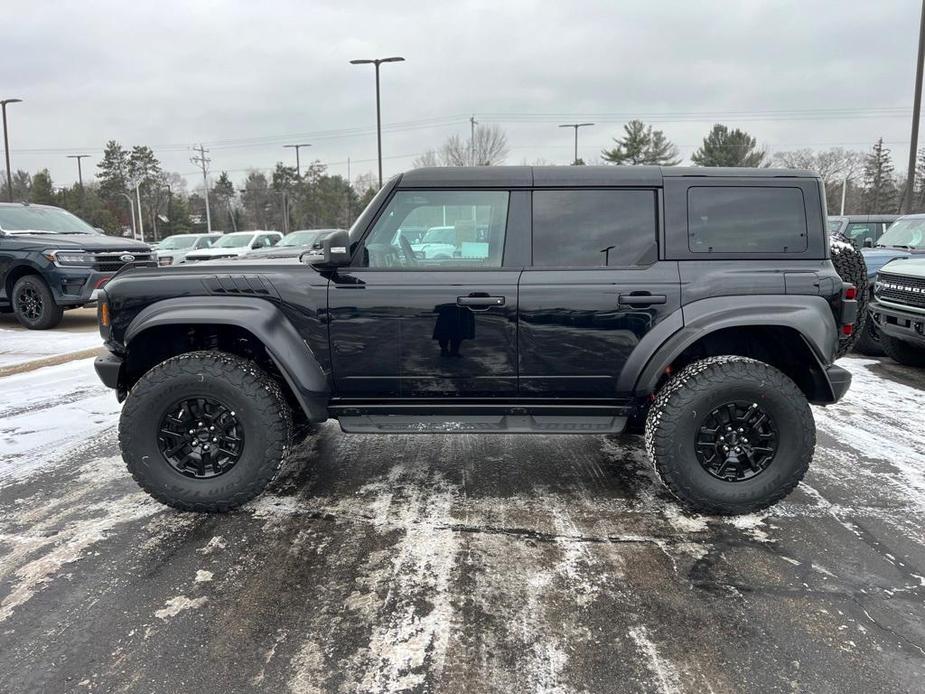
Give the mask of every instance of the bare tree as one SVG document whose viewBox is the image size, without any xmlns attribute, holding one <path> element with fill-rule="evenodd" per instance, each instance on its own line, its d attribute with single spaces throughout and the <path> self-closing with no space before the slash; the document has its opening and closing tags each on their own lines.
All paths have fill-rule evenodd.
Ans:
<svg viewBox="0 0 925 694">
<path fill-rule="evenodd" d="M 861 204 L 861 191 L 858 185 L 851 186 L 848 182 L 853 180 L 858 184 L 864 165 L 864 153 L 837 147 L 817 152 L 811 149 L 806 149 L 778 152 L 773 155 L 773 164 L 783 168 L 804 169 L 814 171 L 820 175 L 825 185 L 829 214 L 840 213 L 842 188 L 847 185 L 846 210 L 858 209 Z"/>
<path fill-rule="evenodd" d="M 490 166 L 502 164 L 509 152 L 506 135 L 498 126 L 480 126 L 474 130 L 474 139 L 464 139 L 457 135 L 450 136 L 438 150 L 429 150 L 414 160 L 413 166 L 417 168 L 435 166 Z"/>
</svg>

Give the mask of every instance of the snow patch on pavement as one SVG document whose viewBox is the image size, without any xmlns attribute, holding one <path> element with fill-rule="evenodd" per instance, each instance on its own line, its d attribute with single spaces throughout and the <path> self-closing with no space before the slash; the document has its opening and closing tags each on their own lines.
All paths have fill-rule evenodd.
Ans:
<svg viewBox="0 0 925 694">
<path fill-rule="evenodd" d="M 0 328 L 0 367 L 11 366 L 43 358 L 77 352 L 95 347 L 102 347 L 102 339 L 97 331 L 75 332 L 58 330 L 40 331 L 19 330 L 4 328 Z"/>
<path fill-rule="evenodd" d="M 188 610 L 193 610 L 201 608 L 209 599 L 204 596 L 192 599 L 184 595 L 179 595 L 166 601 L 163 609 L 158 610 L 154 613 L 157 618 L 166 621 L 174 617 L 181 612 Z"/>
<path fill-rule="evenodd" d="M 662 694 L 680 694 L 681 690 L 679 674 L 673 664 L 661 655 L 655 643 L 651 639 L 645 626 L 638 626 L 629 629 L 629 635 L 645 659 L 647 665 L 654 677 L 657 690 Z"/>
<path fill-rule="evenodd" d="M 852 373 L 852 384 L 846 397 L 839 403 L 825 407 L 814 407 L 814 413 L 817 427 L 861 456 L 885 461 L 897 471 L 893 486 L 906 500 L 925 510 L 925 429 L 922 425 L 923 390 L 881 376 L 872 369 L 880 364 L 875 360 L 856 358 L 845 358 L 838 362 Z M 878 480 L 891 478 L 881 475 Z"/>
<path fill-rule="evenodd" d="M 93 359 L 86 359 L 1 378 L 0 383 L 0 486 L 4 486 L 39 469 L 47 470 L 60 460 L 66 450 L 116 425 L 121 407 L 110 389 L 100 383 L 93 370 Z"/>
</svg>

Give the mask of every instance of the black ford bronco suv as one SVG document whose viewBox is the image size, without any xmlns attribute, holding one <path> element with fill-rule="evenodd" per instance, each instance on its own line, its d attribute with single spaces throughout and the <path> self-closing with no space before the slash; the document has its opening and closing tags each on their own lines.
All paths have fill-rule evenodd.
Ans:
<svg viewBox="0 0 925 694">
<path fill-rule="evenodd" d="M 458 433 L 614 434 L 644 427 L 647 452 L 667 487 L 692 510 L 735 515 L 772 505 L 796 488 L 814 452 L 815 428 L 809 403 L 833 404 L 849 389 L 850 373 L 832 363 L 840 338 L 856 320 L 856 289 L 841 280 L 830 260 L 822 182 L 815 174 L 795 171 L 640 167 L 487 167 L 418 169 L 396 177 L 384 186 L 348 232 L 333 232 L 321 242 L 321 250 L 296 259 L 126 271 L 105 286 L 98 311 L 108 354 L 96 360 L 97 374 L 125 400 L 119 431 L 122 453 L 135 480 L 158 500 L 184 510 L 225 511 L 254 497 L 273 479 L 291 442 L 294 422 L 337 419 L 345 432 L 365 433 Z M 402 232 L 440 227 L 443 252 L 428 255 Z"/>
<path fill-rule="evenodd" d="M 81 307 L 91 302 L 92 294 L 125 265 L 155 266 L 154 259 L 149 247 L 143 243 L 102 234 L 74 215 L 58 207 L 20 203 L 0 203 L 0 312 L 12 312 L 24 327 L 37 330 L 53 328 L 60 323 L 64 309 Z"/>
</svg>

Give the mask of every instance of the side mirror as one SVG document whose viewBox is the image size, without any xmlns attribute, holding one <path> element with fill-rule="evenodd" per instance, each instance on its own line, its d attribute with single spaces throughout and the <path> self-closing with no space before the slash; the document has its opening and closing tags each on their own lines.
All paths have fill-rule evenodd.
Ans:
<svg viewBox="0 0 925 694">
<path fill-rule="evenodd" d="M 303 253 L 300 258 L 318 270 L 327 270 L 348 265 L 350 261 L 350 241 L 347 231 L 339 230 L 330 233 L 322 239 L 315 242 L 312 249 Z"/>
<path fill-rule="evenodd" d="M 873 239 L 869 237 L 868 237 L 864 239 L 863 246 L 866 248 L 872 248 L 873 246 Z"/>
</svg>

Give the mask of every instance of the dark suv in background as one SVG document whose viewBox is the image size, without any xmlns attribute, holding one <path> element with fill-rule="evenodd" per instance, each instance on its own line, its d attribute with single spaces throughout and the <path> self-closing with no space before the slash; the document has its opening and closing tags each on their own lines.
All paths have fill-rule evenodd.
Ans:
<svg viewBox="0 0 925 694">
<path fill-rule="evenodd" d="M 822 181 L 813 173 L 784 170 L 590 167 L 419 168 L 385 184 L 349 232 L 332 232 L 321 241 L 322 252 L 297 259 L 251 260 L 123 272 L 100 292 L 100 327 L 108 352 L 96 365 L 100 378 L 124 400 L 119 432 L 122 453 L 135 480 L 154 497 L 179 509 L 225 511 L 254 497 L 275 477 L 293 437 L 293 422 L 337 419 L 344 431 L 365 434 L 428 433 L 617 434 L 644 428 L 647 451 L 659 475 L 677 498 L 698 511 L 732 514 L 757 510 L 779 501 L 799 483 L 812 459 L 816 431 L 810 405 L 839 401 L 850 385 L 850 373 L 833 364 L 842 332 L 850 332 L 857 315 L 856 288 L 842 281 L 831 262 Z M 402 231 L 441 228 L 442 253 L 427 258 Z"/>
<path fill-rule="evenodd" d="M 153 256 L 148 245 L 136 241 L 104 235 L 71 213 L 57 207 L 19 203 L 0 203 L 0 312 L 13 312 L 20 323 L 30 329 L 47 329 L 55 327 L 60 321 L 65 309 L 79 307 L 90 303 L 93 292 L 101 287 L 119 270 L 129 263 L 135 266 L 154 266 Z"/>
</svg>

